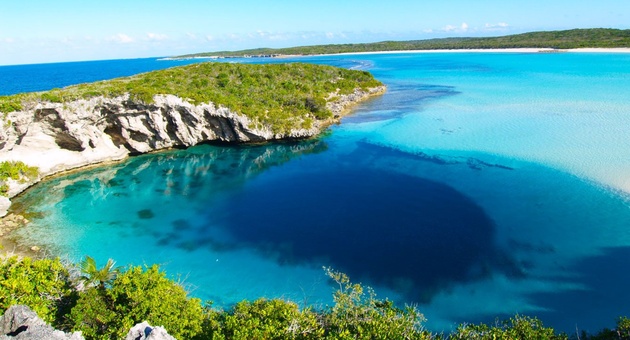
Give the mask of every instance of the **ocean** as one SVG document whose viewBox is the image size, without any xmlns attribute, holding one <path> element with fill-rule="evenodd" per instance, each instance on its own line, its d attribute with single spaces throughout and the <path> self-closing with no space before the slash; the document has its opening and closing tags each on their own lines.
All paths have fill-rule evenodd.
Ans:
<svg viewBox="0 0 630 340">
<path fill-rule="evenodd" d="M 379 298 L 387 298 L 401 305 L 414 303 L 425 316 L 427 329 L 449 331 L 462 322 L 490 322 L 517 314 L 536 315 L 547 325 L 566 332 L 613 327 L 617 316 L 630 315 L 630 146 L 630 103 L 626 92 L 630 85 L 630 54 L 548 53 L 394 53 L 306 57 L 290 59 L 232 59 L 228 62 L 311 62 L 369 71 L 388 86 L 387 94 L 360 104 L 353 113 L 317 139 L 260 145 L 207 145 L 135 157 L 118 164 L 99 167 L 42 182 L 15 200 L 16 210 L 26 213 L 33 223 L 11 235 L 24 244 L 37 245 L 76 261 L 90 254 L 101 264 L 111 257 L 120 265 L 160 264 L 169 276 L 183 283 L 192 295 L 226 308 L 240 300 L 278 297 L 320 309 L 331 304 L 335 286 L 325 277 L 323 266 L 347 273 L 352 280 L 374 288 Z M 128 75 L 202 60 L 126 60 L 0 67 L 0 94 L 39 90 Z"/>
</svg>

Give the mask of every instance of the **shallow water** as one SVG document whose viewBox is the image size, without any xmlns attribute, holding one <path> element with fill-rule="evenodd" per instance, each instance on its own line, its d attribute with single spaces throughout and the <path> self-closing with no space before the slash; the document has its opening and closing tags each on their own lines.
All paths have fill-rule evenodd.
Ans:
<svg viewBox="0 0 630 340">
<path fill-rule="evenodd" d="M 180 275 L 195 295 L 224 307 L 245 298 L 283 297 L 318 306 L 331 303 L 332 287 L 320 267 L 331 266 L 376 289 L 378 295 L 403 303 L 418 303 L 432 330 L 447 330 L 462 321 L 493 321 L 496 316 L 520 313 L 539 315 L 545 324 L 566 331 L 612 327 L 617 316 L 629 314 L 630 296 L 623 291 L 630 283 L 630 202 L 624 189 L 629 171 L 630 104 L 623 89 L 630 88 L 630 55 L 609 54 L 394 54 L 305 58 L 301 60 L 369 70 L 388 85 L 388 93 L 360 106 L 355 113 L 318 140 L 260 146 L 231 147 L 204 145 L 185 150 L 137 157 L 122 163 L 53 179 L 34 188 L 19 198 L 18 205 L 27 206 L 34 223 L 15 235 L 27 244 L 40 244 L 78 260 L 87 253 L 101 262 L 112 256 L 120 264 L 161 263 L 171 276 Z"/>
</svg>

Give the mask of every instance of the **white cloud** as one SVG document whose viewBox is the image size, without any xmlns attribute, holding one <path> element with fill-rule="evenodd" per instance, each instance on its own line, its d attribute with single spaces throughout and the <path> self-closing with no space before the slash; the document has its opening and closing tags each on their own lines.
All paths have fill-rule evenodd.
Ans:
<svg viewBox="0 0 630 340">
<path fill-rule="evenodd" d="M 504 22 L 499 22 L 501 23 L 493 24 L 487 23 L 484 25 L 484 29 L 488 31 L 498 31 L 505 30 L 509 28 L 509 24 L 508 24 Z"/>
<path fill-rule="evenodd" d="M 331 39 L 335 37 L 335 34 L 331 32 L 328 32 L 324 35 L 326 35 L 326 38 Z"/>
<path fill-rule="evenodd" d="M 205 38 L 207 41 L 211 41 L 215 40 L 214 36 L 210 35 L 206 35 Z"/>
<path fill-rule="evenodd" d="M 147 33 L 147 38 L 152 41 L 160 41 L 167 40 L 168 38 L 168 36 L 164 34 L 151 33 Z"/>
<path fill-rule="evenodd" d="M 0 42 L 10 44 L 15 42 L 16 41 L 12 38 L 4 38 L 0 40 Z"/>
<path fill-rule="evenodd" d="M 469 25 L 465 22 L 462 23 L 462 24 L 458 26 L 452 25 L 448 25 L 444 27 L 443 27 L 442 31 L 447 32 L 467 32 L 469 29 Z"/>
<path fill-rule="evenodd" d="M 443 31 L 448 32 L 452 32 L 457 30 L 458 28 L 457 26 L 449 25 L 448 25 L 443 28 Z"/>
<path fill-rule="evenodd" d="M 118 43 L 125 44 L 134 42 L 134 39 L 127 35 L 122 33 L 119 33 L 119 34 L 112 36 L 106 40 Z"/>
</svg>

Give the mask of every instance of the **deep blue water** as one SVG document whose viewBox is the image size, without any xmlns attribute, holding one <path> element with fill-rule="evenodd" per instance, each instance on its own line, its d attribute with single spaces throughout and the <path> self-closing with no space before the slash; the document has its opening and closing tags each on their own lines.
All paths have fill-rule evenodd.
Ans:
<svg viewBox="0 0 630 340">
<path fill-rule="evenodd" d="M 172 277 L 181 276 L 194 295 L 225 307 L 244 298 L 282 297 L 319 307 L 330 303 L 333 287 L 320 269 L 326 265 L 349 274 L 351 279 L 374 287 L 379 297 L 387 297 L 399 303 L 417 303 L 431 329 L 448 330 L 460 322 L 487 321 L 516 313 L 538 315 L 546 324 L 568 332 L 612 327 L 617 316 L 630 314 L 630 295 L 624 292 L 630 284 L 630 202 L 628 196 L 630 105 L 623 89 L 630 88 L 630 54 L 391 54 L 302 58 L 298 60 L 369 70 L 389 86 L 387 94 L 363 104 L 321 138 L 308 141 L 252 146 L 203 146 L 136 157 L 122 163 L 56 178 L 35 187 L 15 201 L 33 217 L 33 223 L 16 234 L 25 244 L 38 244 L 77 260 L 88 253 L 101 262 L 111 257 L 121 264 L 160 263 Z M 71 73 L 73 64 L 107 78 L 122 75 L 131 69 L 173 66 L 180 62 L 150 60 L 112 61 L 107 69 L 100 62 L 61 64 Z M 32 66 L 47 69 L 40 74 L 55 74 L 56 64 Z M 51 79 L 44 80 L 50 88 L 64 85 Z M 285 62 L 259 59 L 243 62 Z M 17 92 L 30 88 L 16 86 Z"/>
</svg>

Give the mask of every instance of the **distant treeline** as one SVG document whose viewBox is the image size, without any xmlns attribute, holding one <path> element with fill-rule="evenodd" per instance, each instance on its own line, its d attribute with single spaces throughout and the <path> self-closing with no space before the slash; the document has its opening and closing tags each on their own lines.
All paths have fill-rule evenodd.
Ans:
<svg viewBox="0 0 630 340">
<path fill-rule="evenodd" d="M 487 49 L 510 48 L 543 48 L 564 49 L 587 48 L 607 48 L 630 47 L 630 30 L 595 28 L 597 29 L 576 29 L 560 31 L 543 31 L 497 37 L 469 38 L 463 37 L 405 41 L 386 41 L 374 43 L 352 44 L 338 44 L 307 46 L 275 49 L 269 48 L 261 48 L 238 51 L 226 51 L 202 53 L 179 56 L 180 58 L 195 57 L 209 57 L 213 56 L 222 57 L 256 56 L 267 55 L 306 55 L 329 54 L 360 52 L 391 51 L 426 50 L 447 49 Z"/>
</svg>

